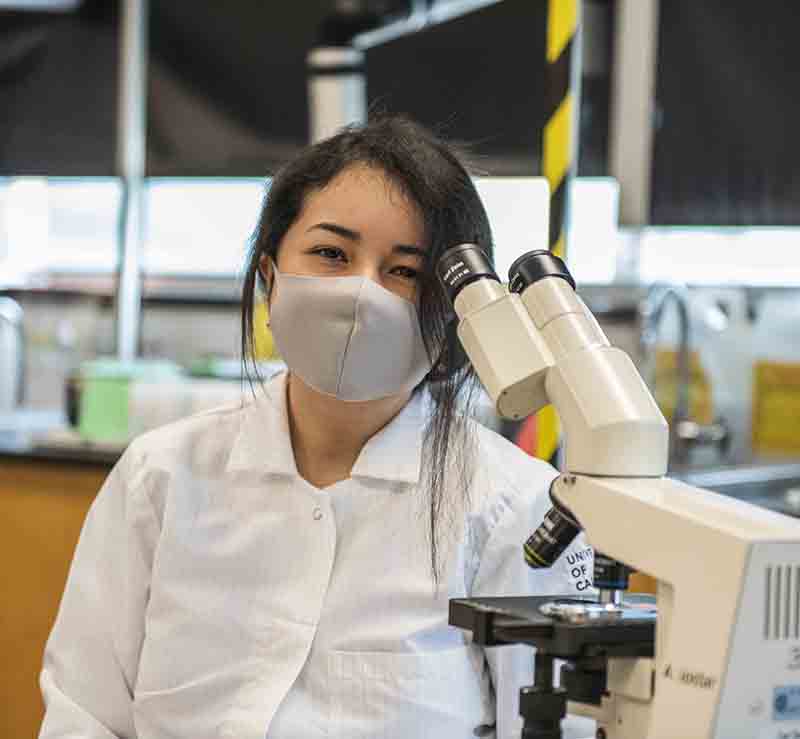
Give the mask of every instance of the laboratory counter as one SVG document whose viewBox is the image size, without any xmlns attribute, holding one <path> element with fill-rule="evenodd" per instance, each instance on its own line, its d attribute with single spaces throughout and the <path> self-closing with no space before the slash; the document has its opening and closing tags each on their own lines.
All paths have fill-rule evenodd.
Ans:
<svg viewBox="0 0 800 739">
<path fill-rule="evenodd" d="M 0 463 L 7 461 L 26 461 L 34 463 L 51 462 L 66 462 L 82 465 L 112 467 L 122 453 L 122 446 L 109 444 L 93 444 L 82 440 L 78 434 L 67 425 L 63 412 L 56 410 L 22 410 L 17 412 L 0 414 Z"/>
</svg>

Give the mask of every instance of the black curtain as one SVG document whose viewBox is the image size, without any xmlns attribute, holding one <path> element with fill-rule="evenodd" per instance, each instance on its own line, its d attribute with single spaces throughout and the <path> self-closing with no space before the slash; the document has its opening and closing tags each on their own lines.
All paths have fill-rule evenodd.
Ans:
<svg viewBox="0 0 800 739">
<path fill-rule="evenodd" d="M 49 175 L 58 176 L 114 175 L 115 161 L 119 42 L 118 26 L 119 0 L 84 0 L 75 11 L 61 13 L 43 12 L 0 11 L 0 175 Z"/>
</svg>

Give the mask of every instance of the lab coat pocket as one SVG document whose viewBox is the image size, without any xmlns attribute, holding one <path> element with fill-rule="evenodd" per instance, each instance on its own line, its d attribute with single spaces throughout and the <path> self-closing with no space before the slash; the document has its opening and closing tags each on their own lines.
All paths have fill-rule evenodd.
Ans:
<svg viewBox="0 0 800 739">
<path fill-rule="evenodd" d="M 475 736 L 474 730 L 485 722 L 487 703 L 481 674 L 473 647 L 461 646 L 443 651 L 420 653 L 374 652 L 349 652 L 335 651 L 329 654 L 330 701 L 332 736 L 342 739 L 406 739 L 411 736 L 420 739 L 467 739 Z"/>
</svg>

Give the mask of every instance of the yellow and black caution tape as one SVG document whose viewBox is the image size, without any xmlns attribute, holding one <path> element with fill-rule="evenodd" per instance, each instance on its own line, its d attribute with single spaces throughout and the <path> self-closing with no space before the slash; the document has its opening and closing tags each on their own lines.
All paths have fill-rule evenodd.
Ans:
<svg viewBox="0 0 800 739">
<path fill-rule="evenodd" d="M 546 55 L 545 96 L 545 121 L 542 151 L 543 171 L 550 188 L 549 249 L 561 258 L 565 257 L 565 226 L 567 191 L 569 176 L 574 170 L 575 147 L 573 143 L 573 108 L 576 103 L 571 85 L 573 52 L 577 39 L 579 11 L 579 0 L 548 0 Z"/>
</svg>

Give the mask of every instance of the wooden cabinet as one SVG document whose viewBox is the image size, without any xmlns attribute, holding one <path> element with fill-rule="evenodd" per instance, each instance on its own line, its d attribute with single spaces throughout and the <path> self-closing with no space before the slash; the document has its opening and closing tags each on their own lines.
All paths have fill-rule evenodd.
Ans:
<svg viewBox="0 0 800 739">
<path fill-rule="evenodd" d="M 0 519 L 3 533 L 0 539 L 0 587 L 3 595 L 0 618 L 0 736 L 26 739 L 38 736 L 44 709 L 38 682 L 45 643 L 54 621 L 75 547 L 85 515 L 109 470 L 108 466 L 73 462 L 38 460 L 0 456 Z"/>
</svg>

